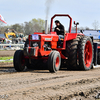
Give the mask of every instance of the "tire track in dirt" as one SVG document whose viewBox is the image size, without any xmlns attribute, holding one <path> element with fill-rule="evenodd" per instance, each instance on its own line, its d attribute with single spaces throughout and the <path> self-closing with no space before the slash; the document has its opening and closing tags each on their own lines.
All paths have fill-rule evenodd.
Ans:
<svg viewBox="0 0 100 100">
<path fill-rule="evenodd" d="M 19 90 L 14 91 L 16 92 L 12 91 L 13 92 L 9 91 L 12 92 L 6 95 L 12 96 L 16 96 L 14 95 L 19 96 L 24 94 L 28 94 L 33 95 L 34 92 L 35 94 L 33 97 L 35 96 L 35 98 L 37 97 L 37 99 L 42 98 L 41 100 L 43 99 L 43 95 L 45 95 L 45 99 L 46 99 L 48 98 L 48 94 L 49 92 L 49 99 L 56 98 L 60 98 L 58 99 L 64 98 L 62 99 L 66 98 L 69 99 L 67 98 L 71 98 L 75 96 L 80 96 L 78 95 L 82 96 L 87 97 L 87 96 L 95 91 L 99 90 L 100 88 L 98 85 L 100 83 L 100 76 L 99 78 L 87 79 L 86 80 L 84 79 L 74 82 L 68 82 L 65 84 L 60 85 L 48 86 L 42 85 L 42 88 L 41 86 L 37 87 L 34 87 L 34 89 L 29 88 L 27 89 L 23 89 L 23 92 L 22 92 Z M 44 94 L 39 96 L 36 96 L 41 92 L 44 92 Z M 58 91 L 57 96 L 52 94 L 52 91 L 55 95 L 55 91 Z M 91 85 L 92 85 L 92 87 L 90 86 L 87 90 L 87 83 Z M 93 84 L 95 84 L 96 82 L 97 86 L 94 87 Z M 67 93 L 66 95 L 66 91 L 70 91 Z M 82 89 L 84 89 L 84 91 L 80 90 Z M 60 92 L 64 92 L 64 94 L 63 94 Z M 80 88 L 78 87 L 81 87 L 81 89 Z"/>
<path fill-rule="evenodd" d="M 67 71 L 62 70 L 56 73 L 52 74 L 47 71 L 48 70 L 38 71 L 29 71 L 17 73 L 17 72 L 10 74 L 5 74 L 4 72 L 4 75 L 0 75 L 0 96 L 1 94 L 4 95 L 4 94 L 8 95 L 8 99 L 15 100 L 37 100 L 37 99 L 41 100 L 46 99 L 44 100 L 54 99 L 58 100 L 72 98 L 76 96 L 82 96 L 85 98 L 90 94 L 94 92 L 99 90 L 100 88 L 100 68 L 96 69 L 95 69 L 88 71 Z M 40 94 L 42 95 L 39 95 Z M 19 98 L 21 99 L 18 99 Z"/>
</svg>

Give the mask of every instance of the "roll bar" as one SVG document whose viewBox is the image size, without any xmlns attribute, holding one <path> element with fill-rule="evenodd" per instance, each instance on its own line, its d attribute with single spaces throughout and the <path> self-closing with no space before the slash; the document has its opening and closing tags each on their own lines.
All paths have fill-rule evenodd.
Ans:
<svg viewBox="0 0 100 100">
<path fill-rule="evenodd" d="M 64 16 L 69 17 L 70 21 L 69 32 L 70 34 L 71 32 L 72 22 L 72 18 L 67 14 L 55 14 L 51 19 L 50 32 L 52 32 L 53 24 L 53 19 L 58 16 L 64 17 L 66 17 Z"/>
</svg>

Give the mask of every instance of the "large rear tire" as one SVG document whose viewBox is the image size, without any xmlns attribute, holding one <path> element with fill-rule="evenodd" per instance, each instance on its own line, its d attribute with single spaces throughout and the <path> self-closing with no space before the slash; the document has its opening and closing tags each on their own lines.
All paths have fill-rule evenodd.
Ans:
<svg viewBox="0 0 100 100">
<path fill-rule="evenodd" d="M 100 64 L 100 49 L 98 49 L 97 60 L 97 64 Z"/>
<path fill-rule="evenodd" d="M 25 60 L 23 52 L 23 50 L 17 50 L 14 55 L 13 62 L 15 70 L 19 72 L 24 70 L 25 68 Z"/>
<path fill-rule="evenodd" d="M 59 52 L 57 51 L 51 51 L 51 52 L 48 58 L 48 67 L 49 71 L 53 73 L 57 72 L 60 68 L 61 62 L 61 57 Z"/>
<path fill-rule="evenodd" d="M 83 36 L 85 37 L 81 38 L 81 40 L 79 44 L 79 48 L 78 51 L 79 55 L 78 53 L 79 61 L 79 66 L 81 70 L 90 70 L 92 68 L 93 62 L 93 44 L 91 38 L 89 37 Z"/>
<path fill-rule="evenodd" d="M 80 40 L 81 36 L 77 36 L 77 38 L 66 42 L 66 54 L 65 54 L 68 58 L 67 62 L 66 63 L 67 69 L 72 70 L 77 70 L 78 68 L 77 64 L 78 65 L 79 64 L 78 59 L 78 44 Z"/>
</svg>

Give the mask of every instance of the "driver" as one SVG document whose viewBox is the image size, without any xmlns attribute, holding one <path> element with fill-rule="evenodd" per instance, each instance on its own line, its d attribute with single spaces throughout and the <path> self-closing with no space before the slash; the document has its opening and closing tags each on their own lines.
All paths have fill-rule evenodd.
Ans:
<svg viewBox="0 0 100 100">
<path fill-rule="evenodd" d="M 61 21 L 57 20 L 55 22 L 56 26 L 54 30 L 57 34 L 59 37 L 59 42 L 61 45 L 61 39 L 63 38 L 64 40 L 64 26 L 59 22 Z"/>
</svg>

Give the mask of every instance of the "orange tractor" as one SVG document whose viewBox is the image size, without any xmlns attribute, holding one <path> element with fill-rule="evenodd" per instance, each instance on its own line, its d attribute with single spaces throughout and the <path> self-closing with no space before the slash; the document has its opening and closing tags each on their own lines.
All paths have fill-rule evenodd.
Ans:
<svg viewBox="0 0 100 100">
<path fill-rule="evenodd" d="M 50 32 L 46 33 L 48 32 L 43 33 L 35 32 L 34 34 L 30 34 L 27 40 L 26 41 L 25 45 L 23 50 L 18 50 L 15 52 L 13 61 L 15 70 L 19 71 L 23 71 L 25 68 L 25 66 L 30 69 L 31 68 L 33 68 L 34 69 L 37 65 L 38 64 L 42 61 L 42 62 L 46 61 L 47 63 L 46 68 L 51 72 L 57 72 L 60 68 L 60 67 L 64 66 L 68 69 L 75 70 L 91 70 L 89 69 L 93 68 L 93 64 L 97 65 L 97 61 L 96 63 L 98 57 L 97 56 L 97 45 L 94 45 L 97 43 L 93 43 L 93 37 L 89 37 L 82 34 L 77 33 L 77 24 L 79 24 L 74 22 L 74 23 L 76 26 L 76 33 L 71 33 L 72 22 L 72 18 L 67 14 L 55 14 L 51 19 Z M 58 16 L 65 16 L 69 18 L 70 19 L 69 28 L 69 32 L 66 33 L 64 37 L 64 40 L 62 40 L 62 44 L 60 48 L 58 46 L 58 37 L 57 33 L 52 31 L 53 25 L 53 19 Z"/>
</svg>

